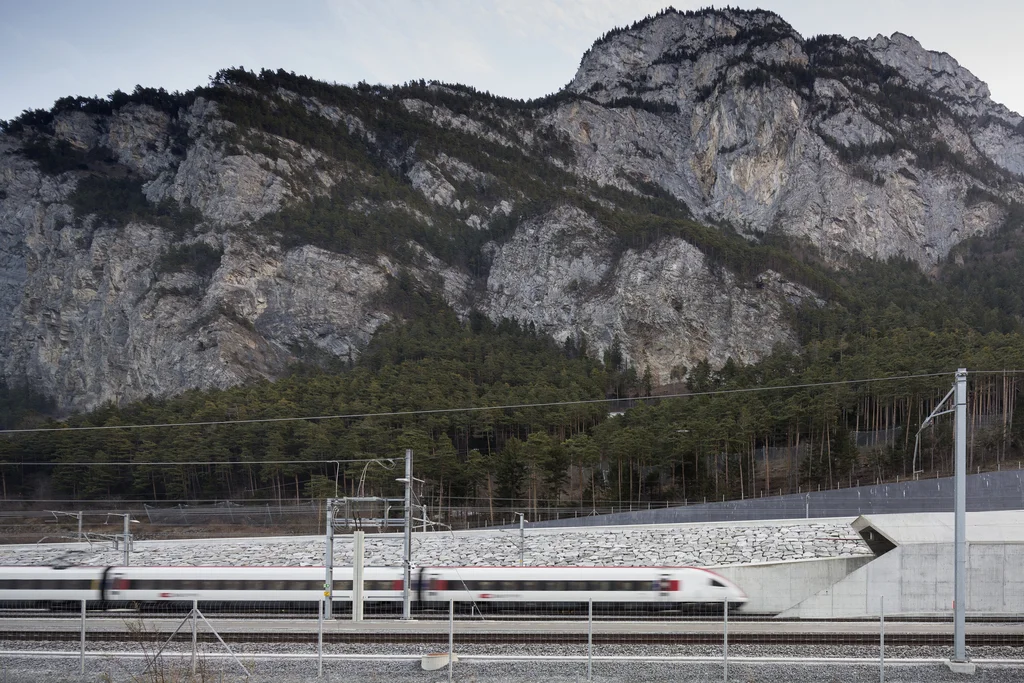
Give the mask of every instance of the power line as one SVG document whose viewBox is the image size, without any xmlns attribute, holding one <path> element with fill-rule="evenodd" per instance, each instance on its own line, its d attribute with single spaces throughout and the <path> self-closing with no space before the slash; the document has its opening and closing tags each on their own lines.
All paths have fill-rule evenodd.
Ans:
<svg viewBox="0 0 1024 683">
<path fill-rule="evenodd" d="M 61 466 L 99 466 L 103 465 L 120 466 L 171 466 L 194 465 L 253 465 L 276 464 L 298 465 L 309 464 L 329 464 L 373 462 L 381 460 L 389 460 L 393 458 L 366 458 L 362 459 L 347 459 L 343 460 L 335 459 L 313 460 L 273 460 L 247 461 L 243 460 L 223 461 L 169 461 L 159 462 L 137 461 L 104 461 L 70 462 L 57 461 L 43 462 L 6 462 L 0 461 L 0 466 L 7 465 L 23 465 L 42 466 L 46 465 Z"/>
<path fill-rule="evenodd" d="M 311 416 L 172 423 L 16 429 L 0 430 L 1 434 L 116 430 L 254 424 L 289 422 L 398 417 L 421 415 L 477 412 L 610 403 L 633 400 L 658 400 L 800 389 L 949 376 L 951 372 L 896 376 L 763 387 L 756 387 L 670 394 L 658 396 L 595 399 L 536 403 L 511 404 L 495 406 L 478 406 L 450 408 Z"/>
</svg>

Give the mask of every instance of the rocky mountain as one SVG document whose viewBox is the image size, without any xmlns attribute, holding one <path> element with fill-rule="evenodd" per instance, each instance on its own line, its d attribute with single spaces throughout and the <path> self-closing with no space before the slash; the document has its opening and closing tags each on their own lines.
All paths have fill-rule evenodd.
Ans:
<svg viewBox="0 0 1024 683">
<path fill-rule="evenodd" d="M 592 354 L 620 347 L 626 361 L 657 384 L 682 378 L 699 363 L 756 362 L 778 345 L 797 346 L 792 312 L 802 306 L 827 306 L 838 293 L 828 273 L 858 257 L 905 257 L 930 269 L 966 238 L 995 232 L 1024 193 L 1024 128 L 1021 117 L 990 101 L 987 87 L 947 55 L 930 52 L 906 35 L 855 41 L 833 36 L 804 39 L 774 13 L 728 10 L 668 11 L 602 37 L 584 56 L 576 76 L 564 91 L 526 104 L 435 82 L 394 87 L 329 85 L 284 72 L 221 71 L 208 87 L 180 95 L 142 87 L 104 99 L 71 97 L 2 125 L 0 150 L 0 375 L 10 384 L 27 384 L 54 398 L 61 411 L 278 376 L 294 361 L 355 357 L 381 324 L 407 317 L 410 292 L 427 293 L 465 316 L 476 310 L 495 320 L 509 316 L 562 340 L 585 340 Z"/>
<path fill-rule="evenodd" d="M 1007 202 L 1021 199 L 1024 118 L 991 101 L 987 87 L 948 55 L 927 51 L 914 39 L 901 34 L 864 41 L 824 35 L 806 41 L 774 13 L 729 11 L 685 13 L 670 12 L 603 38 L 586 54 L 569 90 L 592 100 L 560 108 L 551 115 L 553 124 L 573 135 L 579 157 L 578 171 L 600 182 L 628 186 L 632 177 L 656 183 L 687 204 L 703 220 L 726 222 L 751 235 L 778 231 L 808 240 L 834 261 L 854 251 L 872 257 L 903 255 L 925 265 L 934 264 L 966 236 L 991 231 L 1001 221 Z"/>
</svg>

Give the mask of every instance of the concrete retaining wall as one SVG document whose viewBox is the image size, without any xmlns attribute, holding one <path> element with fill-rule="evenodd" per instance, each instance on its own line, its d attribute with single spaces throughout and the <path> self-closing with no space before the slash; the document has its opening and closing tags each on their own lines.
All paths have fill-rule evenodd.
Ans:
<svg viewBox="0 0 1024 683">
<path fill-rule="evenodd" d="M 870 556 L 835 558 L 791 561 L 765 564 L 716 567 L 712 570 L 732 580 L 744 589 L 750 599 L 743 611 L 778 614 L 827 589 L 875 558 Z"/>
<path fill-rule="evenodd" d="M 857 569 L 844 579 L 812 596 L 780 616 L 815 619 L 870 616 L 877 616 L 882 608 L 881 599 L 886 615 L 952 615 L 954 549 L 952 545 L 926 543 L 899 547 Z M 1024 544 L 1002 543 L 969 543 L 967 557 L 967 613 L 990 615 L 1024 615 Z"/>
</svg>

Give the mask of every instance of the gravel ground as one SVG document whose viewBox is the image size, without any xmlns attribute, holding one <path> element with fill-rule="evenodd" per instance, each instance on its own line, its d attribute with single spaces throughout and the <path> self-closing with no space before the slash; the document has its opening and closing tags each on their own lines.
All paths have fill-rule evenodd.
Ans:
<svg viewBox="0 0 1024 683">
<path fill-rule="evenodd" d="M 0 683 L 91 681 L 132 681 L 162 683 L 191 681 L 222 682 L 246 680 L 234 660 L 210 656 L 224 652 L 221 648 L 201 643 L 196 676 L 192 678 L 190 658 L 163 657 L 148 673 L 144 671 L 148 660 L 112 655 L 87 658 L 85 676 L 80 678 L 78 657 L 65 658 L 0 656 Z M 638 658 L 630 661 L 593 661 L 592 680 L 602 682 L 718 681 L 722 679 L 721 648 L 710 646 L 678 647 L 658 646 L 604 646 L 594 651 L 596 657 L 625 656 Z M 1024 652 L 1019 648 L 973 648 L 969 654 L 974 660 L 1005 659 L 1004 663 L 981 662 L 973 678 L 952 674 L 943 663 L 909 663 L 906 659 L 942 659 L 950 656 L 949 648 L 913 647 L 887 647 L 886 681 L 892 683 L 964 681 L 1024 682 Z M 447 680 L 447 670 L 428 672 L 421 669 L 418 656 L 435 650 L 428 645 L 325 645 L 325 654 L 372 655 L 370 660 L 324 660 L 324 681 L 436 682 Z M 733 659 L 729 666 L 729 681 L 778 683 L 879 681 L 878 663 L 774 661 L 743 662 Z M 502 661 L 467 659 L 455 664 L 453 680 L 469 683 L 506 683 L 522 681 L 574 682 L 587 680 L 587 661 Z M 234 652 L 253 675 L 249 680 L 282 683 L 317 680 L 317 664 L 314 647 L 277 644 L 246 644 L 235 647 Z M 878 658 L 877 648 L 853 646 L 744 646 L 730 647 L 730 658 Z M 564 646 L 531 646 L 527 648 L 491 645 L 456 647 L 461 656 L 586 656 L 585 648 Z M 91 652 L 143 651 L 139 646 L 99 642 L 88 646 Z M 68 643 L 31 643 L 33 650 L 73 651 Z M 715 661 L 655 661 L 659 657 L 713 657 Z M 309 659 L 266 659 L 271 654 L 307 654 Z M 0 642 L 0 650 L 25 649 L 26 643 Z M 174 645 L 174 652 L 188 652 L 188 645 Z M 417 656 L 399 659 L 396 655 Z"/>
</svg>

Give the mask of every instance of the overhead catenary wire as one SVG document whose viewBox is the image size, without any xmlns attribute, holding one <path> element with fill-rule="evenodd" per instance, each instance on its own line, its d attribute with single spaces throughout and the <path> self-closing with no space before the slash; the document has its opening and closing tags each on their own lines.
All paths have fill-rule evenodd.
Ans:
<svg viewBox="0 0 1024 683">
<path fill-rule="evenodd" d="M 949 376 L 950 372 L 905 375 L 773 386 L 766 386 L 679 393 L 655 396 L 594 399 L 532 403 L 510 404 L 494 406 L 471 406 L 463 407 L 309 416 L 169 423 L 118 425 L 47 427 L 0 430 L 0 434 L 6 434 L 89 431 L 144 429 L 231 425 L 375 418 L 479 412 L 613 403 L 634 400 L 657 400 L 805 389 L 856 384 L 931 378 Z M 298 461 L 288 461 L 292 464 Z"/>
<path fill-rule="evenodd" d="M 280 464 L 285 465 L 351 463 L 366 463 L 381 460 L 381 458 L 369 458 L 340 460 L 333 458 L 318 460 L 241 460 L 219 461 L 200 460 L 194 461 L 169 461 L 151 462 L 142 460 L 128 461 L 86 461 L 82 462 L 54 461 L 42 462 L 0 461 L 0 465 L 31 465 L 35 466 L 48 465 L 81 466 L 123 465 L 142 466 L 170 466 L 193 465 L 261 465 Z"/>
</svg>

